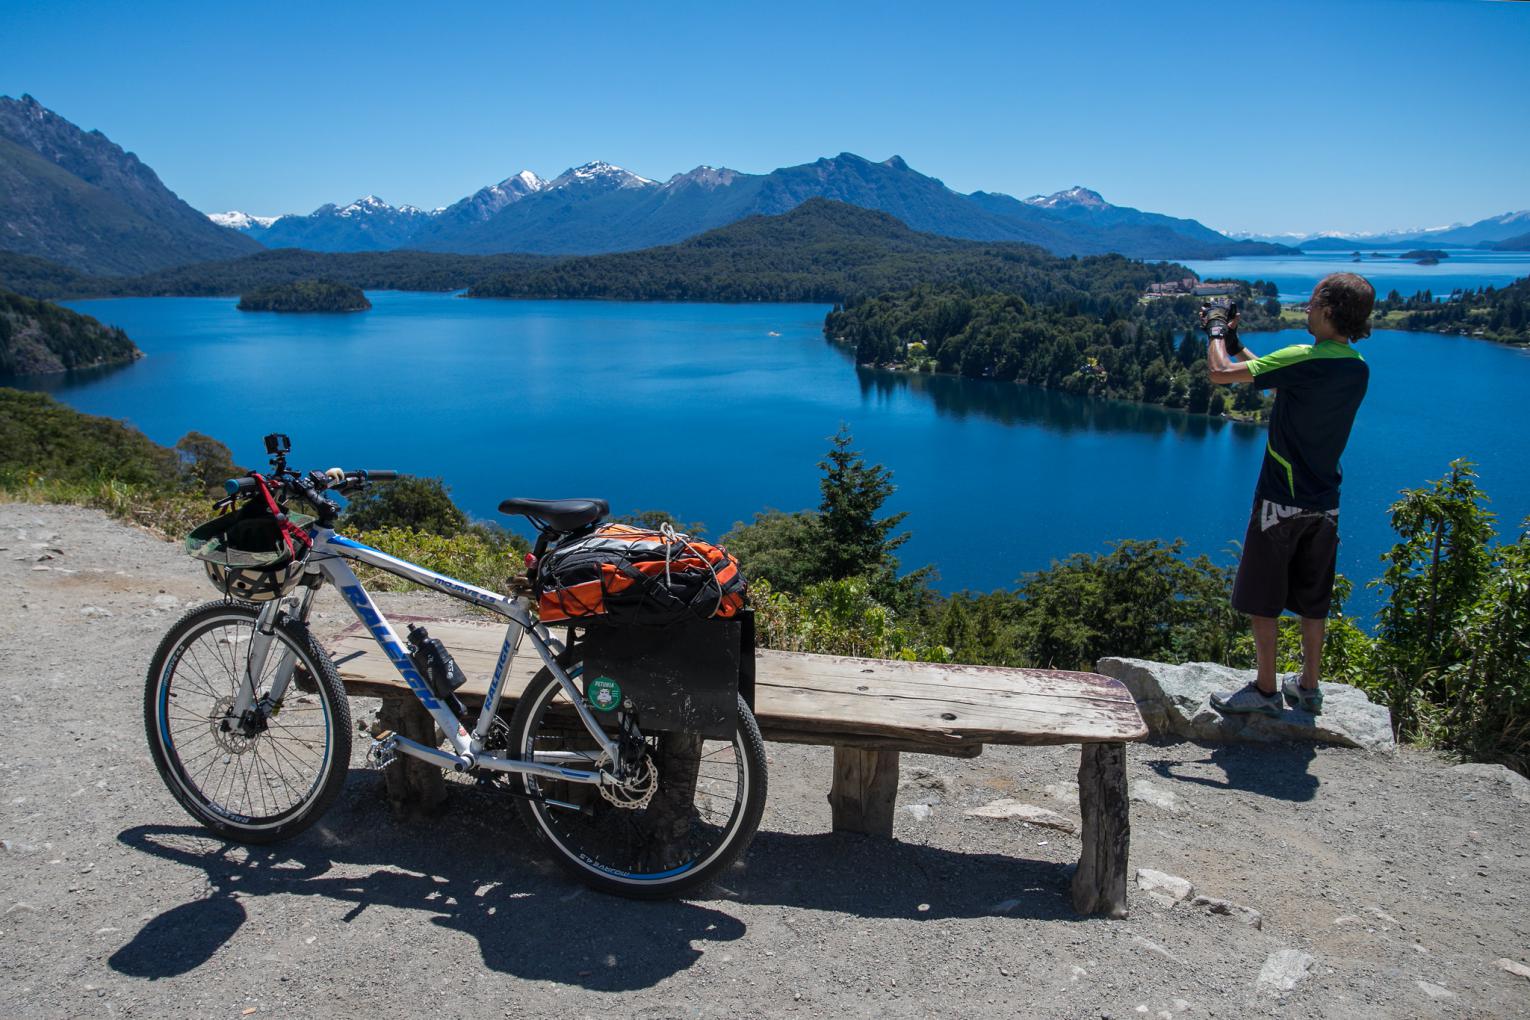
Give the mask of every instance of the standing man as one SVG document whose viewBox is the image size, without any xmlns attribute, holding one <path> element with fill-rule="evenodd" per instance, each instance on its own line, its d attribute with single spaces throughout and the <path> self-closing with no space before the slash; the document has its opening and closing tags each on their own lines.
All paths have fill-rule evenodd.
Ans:
<svg viewBox="0 0 1530 1020">
<path fill-rule="evenodd" d="M 1375 288 L 1359 274 L 1333 273 L 1317 283 L 1309 304 L 1307 329 L 1315 341 L 1310 345 L 1294 345 L 1258 358 L 1238 344 L 1235 319 L 1224 337 L 1210 340 L 1207 358 L 1213 384 L 1249 383 L 1276 391 L 1263 463 L 1231 600 L 1233 608 L 1251 616 L 1257 659 L 1256 681 L 1234 692 L 1212 695 L 1212 705 L 1225 714 L 1281 714 L 1281 694 L 1290 705 L 1318 715 L 1322 710 L 1323 695 L 1319 685 L 1322 645 L 1335 574 L 1341 477 L 1340 459 L 1367 388 L 1369 369 L 1352 344 L 1369 335 Z M 1286 609 L 1301 617 L 1303 670 L 1299 681 L 1289 676 L 1278 690 L 1275 671 L 1278 616 Z"/>
</svg>

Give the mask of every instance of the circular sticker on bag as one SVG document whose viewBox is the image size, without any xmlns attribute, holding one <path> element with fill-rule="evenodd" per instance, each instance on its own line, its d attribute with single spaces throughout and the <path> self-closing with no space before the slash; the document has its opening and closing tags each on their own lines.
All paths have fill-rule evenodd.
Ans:
<svg viewBox="0 0 1530 1020">
<path fill-rule="evenodd" d="M 587 688 L 586 695 L 587 699 L 593 708 L 600 711 L 607 712 L 612 711 L 620 705 L 622 699 L 620 686 L 615 680 L 605 677 L 600 677 L 590 682 Z"/>
</svg>

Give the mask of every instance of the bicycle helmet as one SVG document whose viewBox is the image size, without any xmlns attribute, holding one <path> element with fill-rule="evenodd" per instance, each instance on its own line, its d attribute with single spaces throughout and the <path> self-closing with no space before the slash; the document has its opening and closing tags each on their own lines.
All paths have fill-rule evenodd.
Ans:
<svg viewBox="0 0 1530 1020">
<path fill-rule="evenodd" d="M 239 508 L 203 524 L 191 532 L 186 541 L 187 552 L 193 557 L 202 560 L 212 583 L 227 596 L 250 602 L 268 601 L 283 596 L 296 585 L 305 568 L 307 544 L 288 541 L 288 530 L 266 507 L 252 500 Z M 305 528 L 314 518 L 299 514 L 287 514 L 287 521 L 295 528 Z"/>
</svg>

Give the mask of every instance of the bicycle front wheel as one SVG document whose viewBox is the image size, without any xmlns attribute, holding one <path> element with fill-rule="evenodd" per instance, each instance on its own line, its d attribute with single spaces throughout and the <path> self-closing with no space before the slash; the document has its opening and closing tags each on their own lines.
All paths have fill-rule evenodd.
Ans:
<svg viewBox="0 0 1530 1020">
<path fill-rule="evenodd" d="M 145 729 L 155 764 L 171 793 L 195 819 L 227 840 L 266 844 L 292 835 L 313 824 L 338 794 L 348 771 L 351 747 L 349 705 L 332 663 L 302 623 L 280 616 L 263 668 L 254 681 L 258 721 L 234 719 L 232 712 L 244 675 L 259 612 L 253 605 L 220 601 L 207 603 L 187 613 L 164 637 L 149 666 L 144 699 Z M 293 675 L 278 700 L 273 697 L 275 681 L 289 669 Z"/>
<path fill-rule="evenodd" d="M 650 899 L 678 896 L 715 878 L 747 848 L 761 820 L 767 793 L 764 745 L 752 712 L 740 696 L 735 730 L 730 740 L 711 740 L 692 734 L 666 732 L 644 735 L 654 784 L 642 794 L 603 791 L 591 785 L 521 776 L 525 796 L 515 802 L 527 827 L 564 870 L 595 889 L 633 898 Z M 551 671 L 543 668 L 519 700 L 510 727 L 510 746 L 518 758 L 593 769 L 601 749 L 577 717 L 574 706 Z M 566 668 L 578 687 L 582 687 L 582 668 L 577 662 Z"/>
</svg>

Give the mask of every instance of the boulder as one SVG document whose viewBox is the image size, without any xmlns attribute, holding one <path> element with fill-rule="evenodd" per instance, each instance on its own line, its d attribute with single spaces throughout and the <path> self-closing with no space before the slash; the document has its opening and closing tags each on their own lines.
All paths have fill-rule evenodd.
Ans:
<svg viewBox="0 0 1530 1020">
<path fill-rule="evenodd" d="M 1183 878 L 1151 869 L 1139 868 L 1136 873 L 1136 884 L 1142 891 L 1164 897 L 1173 902 L 1180 902 L 1190 899 L 1194 894 L 1194 887 L 1189 881 Z"/>
<path fill-rule="evenodd" d="M 1388 709 L 1372 703 L 1358 687 L 1336 683 L 1324 683 L 1325 705 L 1321 716 L 1285 707 L 1279 717 L 1256 715 L 1225 717 L 1209 704 L 1212 693 L 1235 690 L 1254 679 L 1254 672 L 1208 663 L 1173 665 L 1128 658 L 1103 658 L 1097 664 L 1096 671 L 1121 681 L 1131 691 L 1151 732 L 1156 736 L 1172 736 L 1213 742 L 1307 740 L 1388 752 L 1396 750 Z"/>
<path fill-rule="evenodd" d="M 1451 767 L 1451 772 L 1458 774 L 1505 784 L 1510 795 L 1522 802 L 1530 803 L 1530 780 L 1500 764 L 1478 763 L 1465 763 Z"/>
<path fill-rule="evenodd" d="M 1278 993 L 1291 991 L 1298 984 L 1307 977 L 1314 961 L 1310 955 L 1294 949 L 1281 949 L 1268 955 L 1257 978 L 1257 984 L 1264 989 Z"/>
<path fill-rule="evenodd" d="M 1036 825 L 1060 830 L 1069 833 L 1077 832 L 1077 824 L 1070 819 L 1050 810 L 1012 799 L 1001 799 L 966 811 L 965 816 L 998 819 L 1014 819 Z"/>
</svg>

